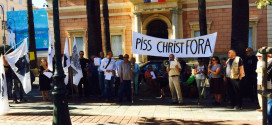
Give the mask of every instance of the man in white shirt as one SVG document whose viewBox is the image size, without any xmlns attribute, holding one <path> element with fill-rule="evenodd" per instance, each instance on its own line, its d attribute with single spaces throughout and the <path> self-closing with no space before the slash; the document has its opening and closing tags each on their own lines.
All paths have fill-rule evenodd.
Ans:
<svg viewBox="0 0 272 125">
<path fill-rule="evenodd" d="M 104 70 L 103 72 L 100 68 L 102 60 L 106 57 L 104 57 L 104 52 L 100 52 L 99 55 L 100 60 L 100 64 L 98 68 L 99 83 L 101 94 L 104 98 L 104 78 L 105 80 L 104 75 Z"/>
<path fill-rule="evenodd" d="M 118 91 L 120 87 L 120 78 L 119 74 L 118 74 L 121 63 L 123 63 L 124 62 L 123 57 L 123 55 L 119 55 L 119 60 L 115 63 L 116 67 L 116 73 L 115 84 L 114 89 L 115 87 L 115 97 L 118 97 Z"/>
<path fill-rule="evenodd" d="M 180 81 L 179 76 L 181 71 L 181 67 L 179 62 L 173 59 L 175 58 L 173 54 L 170 54 L 169 59 L 170 62 L 168 67 L 167 70 L 167 71 L 169 75 L 169 87 L 171 92 L 172 98 L 172 104 L 176 104 L 178 102 L 180 105 L 183 101 L 180 85 Z M 177 99 L 178 96 L 178 101 Z"/>
<path fill-rule="evenodd" d="M 112 57 L 113 55 L 111 51 L 109 51 L 107 57 L 102 60 L 100 68 L 100 69 L 105 72 L 104 73 L 105 77 L 104 82 L 105 83 L 104 90 L 105 101 L 111 100 L 113 95 L 112 90 L 113 83 L 114 79 L 113 79 L 114 77 L 116 68 L 115 61 Z"/>
</svg>

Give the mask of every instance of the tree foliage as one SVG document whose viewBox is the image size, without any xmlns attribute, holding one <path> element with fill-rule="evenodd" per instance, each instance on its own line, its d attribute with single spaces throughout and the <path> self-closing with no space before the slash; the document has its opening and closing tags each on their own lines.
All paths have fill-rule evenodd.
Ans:
<svg viewBox="0 0 272 125">
<path fill-rule="evenodd" d="M 260 9 L 264 8 L 269 5 L 272 6 L 272 0 L 259 0 L 255 2 L 257 4 L 257 8 Z"/>
</svg>

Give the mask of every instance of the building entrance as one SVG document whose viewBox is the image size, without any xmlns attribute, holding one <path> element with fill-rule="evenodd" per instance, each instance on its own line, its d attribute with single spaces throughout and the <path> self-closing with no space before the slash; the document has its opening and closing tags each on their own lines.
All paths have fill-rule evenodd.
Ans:
<svg viewBox="0 0 272 125">
<path fill-rule="evenodd" d="M 148 24 L 146 30 L 147 28 L 147 35 L 159 38 L 163 38 L 168 39 L 168 29 L 167 25 L 164 21 L 160 20 L 154 20 L 152 21 Z M 158 57 L 152 56 L 148 56 L 148 60 L 168 60 L 168 58 L 164 57 Z"/>
</svg>

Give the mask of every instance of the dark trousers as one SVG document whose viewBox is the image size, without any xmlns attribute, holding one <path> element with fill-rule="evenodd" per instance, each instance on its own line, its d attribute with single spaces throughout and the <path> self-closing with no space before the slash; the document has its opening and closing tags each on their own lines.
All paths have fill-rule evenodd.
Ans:
<svg viewBox="0 0 272 125">
<path fill-rule="evenodd" d="M 114 89 L 115 93 L 115 97 L 118 97 L 118 92 L 120 91 L 118 91 L 120 87 L 120 77 L 116 77 L 115 80 L 115 85 Z"/>
<path fill-rule="evenodd" d="M 113 86 L 114 77 L 111 77 L 111 80 L 104 80 L 105 86 L 104 85 L 105 89 L 104 87 L 104 93 L 105 99 L 109 99 L 108 100 L 112 99 L 113 95 L 113 90 L 112 92 Z"/>
<path fill-rule="evenodd" d="M 241 93 L 240 80 L 238 79 L 233 79 L 227 78 L 228 90 L 230 95 L 230 99 L 232 106 L 236 106 L 241 107 L 242 105 L 242 97 Z"/>
<path fill-rule="evenodd" d="M 6 77 L 7 87 L 7 93 L 9 98 L 13 97 L 12 96 L 12 89 L 13 85 L 12 78 L 8 77 Z"/>
<path fill-rule="evenodd" d="M 23 87 L 21 83 L 18 79 L 14 79 L 13 82 L 12 94 L 14 102 L 15 101 L 17 101 L 17 91 L 19 91 L 19 95 L 21 100 L 23 99 L 23 96 L 24 92 Z"/>
<path fill-rule="evenodd" d="M 123 97 L 123 95 L 124 93 L 127 97 L 127 101 L 129 101 L 130 103 L 131 99 L 131 80 L 123 80 L 123 83 L 120 83 L 120 90 L 119 97 L 118 101 L 122 101 Z"/>
<path fill-rule="evenodd" d="M 84 87 L 84 91 L 85 97 L 88 97 L 89 93 L 88 95 L 89 91 L 88 90 L 89 85 L 88 87 L 88 82 L 86 78 L 87 77 L 85 77 L 81 78 L 81 79 L 78 86 L 79 96 L 82 97 L 82 84 Z"/>
<path fill-rule="evenodd" d="M 104 80 L 105 80 L 104 76 L 104 72 L 100 72 L 98 73 L 99 79 L 99 83 L 100 91 L 102 96 L 105 97 L 104 92 L 105 85 Z"/>
</svg>

